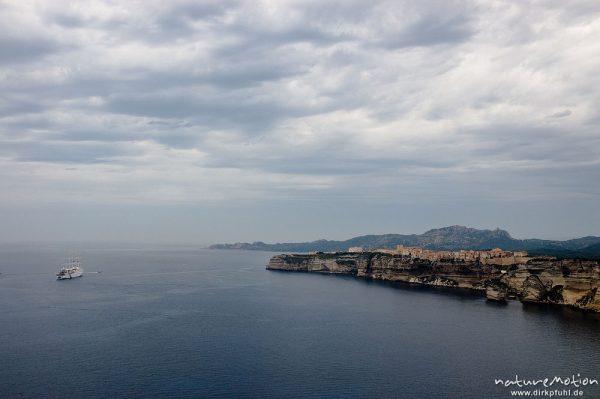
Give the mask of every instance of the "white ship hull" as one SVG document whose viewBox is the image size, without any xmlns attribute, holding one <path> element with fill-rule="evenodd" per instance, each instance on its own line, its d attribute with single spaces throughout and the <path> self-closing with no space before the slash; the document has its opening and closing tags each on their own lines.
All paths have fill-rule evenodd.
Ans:
<svg viewBox="0 0 600 399">
<path fill-rule="evenodd" d="M 81 268 L 73 268 L 75 269 L 63 270 L 57 274 L 57 280 L 62 280 L 71 279 L 75 278 L 80 277 L 84 274 Z"/>
</svg>

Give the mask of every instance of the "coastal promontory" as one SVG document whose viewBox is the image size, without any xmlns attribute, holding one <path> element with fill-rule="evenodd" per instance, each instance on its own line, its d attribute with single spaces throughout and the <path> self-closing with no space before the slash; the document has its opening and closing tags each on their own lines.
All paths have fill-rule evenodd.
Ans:
<svg viewBox="0 0 600 399">
<path fill-rule="evenodd" d="M 273 256 L 267 266 L 268 270 L 277 270 L 351 275 L 360 278 L 471 290 L 484 293 L 492 300 L 517 299 L 523 302 L 543 303 L 561 305 L 594 312 L 600 312 L 600 261 L 581 259 L 562 259 L 546 256 L 530 256 L 524 251 L 513 252 L 497 249 L 486 251 L 433 251 L 400 246 L 394 250 L 387 249 L 363 251 L 359 248 L 351 248 L 352 252 L 317 252 L 305 254 L 284 254 Z"/>
</svg>

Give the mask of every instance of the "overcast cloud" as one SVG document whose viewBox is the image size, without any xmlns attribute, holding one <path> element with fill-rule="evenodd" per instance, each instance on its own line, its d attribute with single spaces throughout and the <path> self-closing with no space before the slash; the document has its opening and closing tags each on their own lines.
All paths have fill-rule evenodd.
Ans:
<svg viewBox="0 0 600 399">
<path fill-rule="evenodd" d="M 600 233 L 600 4 L 596 1 L 278 1 L 4 1 L 0 2 L 0 190 L 1 241 L 59 239 L 209 242 L 247 240 L 283 241 L 349 237 L 360 234 L 392 232 L 416 233 L 450 224 L 507 229 L 517 237 L 562 238 Z"/>
</svg>

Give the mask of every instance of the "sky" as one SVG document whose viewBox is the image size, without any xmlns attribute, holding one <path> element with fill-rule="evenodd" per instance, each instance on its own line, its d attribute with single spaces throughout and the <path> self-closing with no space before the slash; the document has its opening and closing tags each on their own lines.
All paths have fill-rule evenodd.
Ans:
<svg viewBox="0 0 600 399">
<path fill-rule="evenodd" d="M 455 224 L 479 228 L 504 228 L 517 238 L 568 238 L 600 234 L 600 4 L 597 0 L 493 1 L 284 1 L 131 1 L 0 0 L 0 241 L 104 241 L 208 244 L 218 242 L 256 241 L 281 242 L 348 238 L 362 234 L 415 233 Z"/>
</svg>

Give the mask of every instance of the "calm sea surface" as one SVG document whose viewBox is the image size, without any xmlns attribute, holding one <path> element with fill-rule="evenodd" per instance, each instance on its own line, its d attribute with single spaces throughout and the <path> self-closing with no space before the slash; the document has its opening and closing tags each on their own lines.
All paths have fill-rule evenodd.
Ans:
<svg viewBox="0 0 600 399">
<path fill-rule="evenodd" d="M 510 389 L 494 385 L 494 378 L 514 379 L 516 374 L 527 379 L 579 375 L 600 380 L 600 321 L 597 316 L 561 309 L 522 305 L 515 301 L 506 306 L 494 306 L 480 297 L 441 290 L 416 288 L 336 276 L 265 271 L 271 253 L 259 252 L 192 250 L 81 250 L 85 272 L 103 271 L 70 281 L 55 281 L 54 274 L 68 253 L 63 249 L 33 249 L 0 249 L 0 398 L 214 398 L 510 398 Z M 599 387 L 581 387 L 586 398 L 600 397 Z"/>
</svg>

